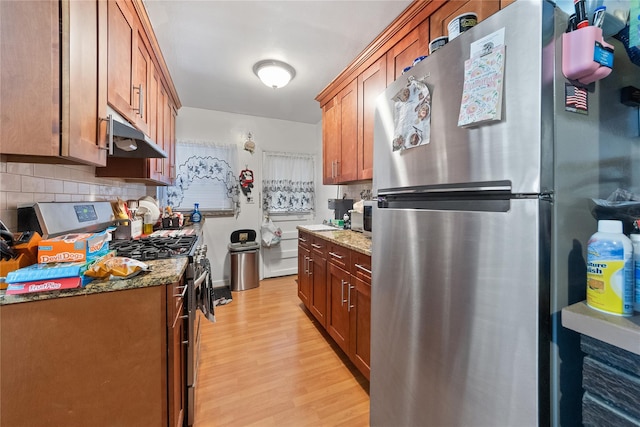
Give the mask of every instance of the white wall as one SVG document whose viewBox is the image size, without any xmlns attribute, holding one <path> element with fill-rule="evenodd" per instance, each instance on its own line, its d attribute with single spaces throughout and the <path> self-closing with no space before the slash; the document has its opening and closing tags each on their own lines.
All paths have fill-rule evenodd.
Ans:
<svg viewBox="0 0 640 427">
<path fill-rule="evenodd" d="M 259 239 L 262 220 L 261 200 L 262 164 L 262 151 L 308 153 L 316 155 L 316 169 L 317 185 L 316 190 L 318 210 L 316 217 L 319 221 L 330 217 L 332 212 L 328 210 L 326 199 L 335 196 L 335 187 L 322 187 L 322 142 L 321 122 L 315 125 L 186 107 L 182 107 L 179 112 L 176 122 L 176 139 L 208 140 L 223 144 L 237 144 L 239 148 L 239 158 L 238 173 L 246 166 L 254 172 L 253 204 L 248 204 L 245 196 L 241 194 L 241 211 L 238 217 L 209 217 L 205 218 L 204 242 L 208 247 L 208 257 L 212 265 L 212 274 L 214 286 L 229 284 L 229 276 L 230 264 L 227 247 L 231 232 L 237 229 L 247 228 L 256 230 Z M 253 140 L 256 144 L 256 151 L 252 154 L 242 149 L 248 133 L 252 133 Z M 263 277 L 262 262 L 259 276 Z"/>
</svg>

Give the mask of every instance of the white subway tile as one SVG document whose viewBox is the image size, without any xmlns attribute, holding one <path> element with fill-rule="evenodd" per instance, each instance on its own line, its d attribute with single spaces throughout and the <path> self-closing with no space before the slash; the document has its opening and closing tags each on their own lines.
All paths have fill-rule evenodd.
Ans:
<svg viewBox="0 0 640 427">
<path fill-rule="evenodd" d="M 21 191 L 21 176 L 16 174 L 10 173 L 0 173 L 1 191 Z"/>
<path fill-rule="evenodd" d="M 37 177 L 29 176 L 22 176 L 21 183 L 21 191 L 25 193 L 29 193 L 42 192 L 45 187 L 45 179 Z"/>
<path fill-rule="evenodd" d="M 7 165 L 7 172 L 22 175 L 26 175 L 31 176 L 33 175 L 34 165 L 29 163 L 20 163 L 8 162 Z"/>
<path fill-rule="evenodd" d="M 64 186 L 63 181 L 55 179 L 49 179 L 45 181 L 45 192 L 54 194 L 55 193 L 63 193 L 64 191 Z"/>
<path fill-rule="evenodd" d="M 56 168 L 60 166 L 49 164 L 34 164 L 34 171 L 33 175 L 38 177 L 51 178 L 56 178 Z"/>
<path fill-rule="evenodd" d="M 59 193 L 55 195 L 55 201 L 58 202 L 65 202 L 72 201 L 71 199 L 71 195 L 69 194 L 59 194 Z"/>
<path fill-rule="evenodd" d="M 64 193 L 69 194 L 77 194 L 78 192 L 78 183 L 76 182 L 68 181 L 64 181 L 63 183 L 64 189 Z"/>
</svg>

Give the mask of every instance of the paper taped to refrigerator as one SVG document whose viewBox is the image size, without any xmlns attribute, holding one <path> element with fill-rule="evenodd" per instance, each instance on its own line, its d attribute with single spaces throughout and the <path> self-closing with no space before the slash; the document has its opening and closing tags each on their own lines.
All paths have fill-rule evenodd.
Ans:
<svg viewBox="0 0 640 427">
<path fill-rule="evenodd" d="M 501 120 L 502 108 L 505 50 L 504 45 L 488 50 L 488 53 L 475 56 L 465 61 L 463 91 L 458 122 L 458 126 L 469 127 L 492 121 Z"/>
</svg>

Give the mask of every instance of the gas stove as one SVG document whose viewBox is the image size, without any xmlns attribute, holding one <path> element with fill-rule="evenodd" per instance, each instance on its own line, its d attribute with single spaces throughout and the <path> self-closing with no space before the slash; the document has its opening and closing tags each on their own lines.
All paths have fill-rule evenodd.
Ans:
<svg viewBox="0 0 640 427">
<path fill-rule="evenodd" d="M 138 239 L 126 240 L 114 240 L 110 241 L 109 248 L 117 251 L 116 255 L 131 258 L 142 261 L 172 258 L 172 257 L 192 255 L 194 247 L 198 239 L 197 235 L 177 235 L 171 236 L 151 235 L 151 236 Z"/>
</svg>

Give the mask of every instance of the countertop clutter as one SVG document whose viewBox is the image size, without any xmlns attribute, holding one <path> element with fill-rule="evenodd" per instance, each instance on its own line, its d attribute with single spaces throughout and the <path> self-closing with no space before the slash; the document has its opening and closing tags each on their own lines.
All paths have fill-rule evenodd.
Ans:
<svg viewBox="0 0 640 427">
<path fill-rule="evenodd" d="M 361 233 L 349 230 L 340 230 L 342 229 L 329 230 L 323 229 L 319 230 L 315 230 L 316 227 L 312 225 L 307 226 L 303 225 L 297 226 L 297 228 L 310 234 L 328 241 L 333 242 L 368 256 L 371 256 L 371 239 L 366 237 Z"/>
<path fill-rule="evenodd" d="M 75 289 L 69 289 L 58 291 L 42 292 L 14 295 L 6 295 L 6 291 L 0 291 L 0 305 L 3 305 L 60 298 L 109 292 L 155 286 L 162 286 L 179 281 L 186 269 L 188 261 L 187 257 L 177 257 L 168 259 L 144 261 L 151 267 L 151 271 L 139 274 L 133 278 L 121 280 L 105 280 L 96 279 L 84 287 Z"/>
</svg>

